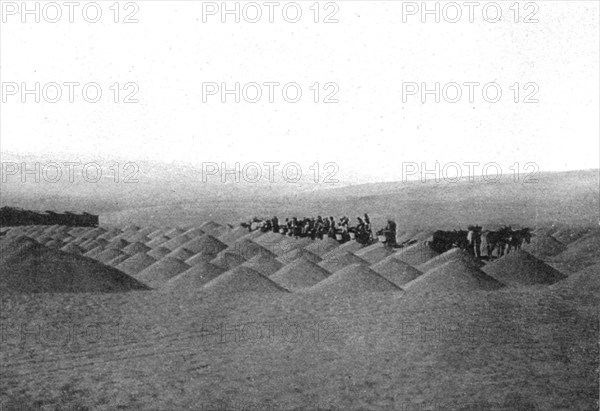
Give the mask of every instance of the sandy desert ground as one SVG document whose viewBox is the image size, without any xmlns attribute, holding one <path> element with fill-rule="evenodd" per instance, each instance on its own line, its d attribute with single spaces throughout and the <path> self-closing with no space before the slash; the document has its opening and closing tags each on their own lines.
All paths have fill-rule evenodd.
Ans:
<svg viewBox="0 0 600 411">
<path fill-rule="evenodd" d="M 583 223 L 584 211 L 568 222 L 531 224 L 535 235 L 523 249 L 493 260 L 477 260 L 458 248 L 439 255 L 424 242 L 438 226 L 421 219 L 412 227 L 400 224 L 399 241 L 416 240 L 415 245 L 391 250 L 378 243 L 365 248 L 353 241 L 340 245 L 334 240 L 297 239 L 274 233 L 249 232 L 232 219 L 231 225 L 212 221 L 189 223 L 192 217 L 167 225 L 116 220 L 98 227 L 35 226 L 3 227 L 0 243 L 2 275 L 0 410 L 93 410 L 97 409 L 198 410 L 598 410 L 598 352 L 600 285 L 600 227 Z M 521 220 L 519 198 L 513 203 L 514 220 Z M 554 214 L 563 200 L 548 205 Z M 120 219 L 136 211 L 119 211 Z"/>
</svg>

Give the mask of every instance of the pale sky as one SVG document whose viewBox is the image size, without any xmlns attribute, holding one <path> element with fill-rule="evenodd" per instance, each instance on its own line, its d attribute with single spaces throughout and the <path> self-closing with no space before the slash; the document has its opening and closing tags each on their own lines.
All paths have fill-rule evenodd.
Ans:
<svg viewBox="0 0 600 411">
<path fill-rule="evenodd" d="M 543 171 L 594 168 L 599 167 L 599 1 L 537 1 L 536 23 L 525 23 L 521 20 L 536 10 L 520 1 L 520 23 L 514 23 L 513 1 L 501 1 L 502 21 L 493 24 L 484 20 L 481 6 L 474 9 L 474 23 L 469 23 L 468 8 L 462 6 L 463 18 L 457 23 L 430 20 L 422 24 L 420 14 L 403 16 L 404 1 L 377 2 L 355 1 L 320 2 L 319 21 L 332 12 L 339 23 L 314 23 L 313 1 L 299 1 L 302 16 L 297 23 L 286 22 L 282 15 L 283 1 L 275 10 L 273 24 L 268 21 L 269 8 L 259 1 L 263 15 L 260 21 L 221 22 L 220 14 L 206 16 L 208 22 L 203 23 L 203 1 L 133 1 L 138 10 L 122 1 L 119 22 L 132 12 L 139 23 L 114 24 L 113 1 L 99 3 L 103 13 L 99 23 L 87 23 L 82 16 L 83 1 L 75 11 L 73 24 L 68 21 L 68 7 L 62 7 L 63 17 L 56 23 L 42 21 L 21 23 L 21 14 L 3 2 L 0 48 L 3 91 L 10 91 L 8 83 L 45 84 L 55 82 L 63 85 L 61 101 L 35 103 L 32 94 L 24 104 L 19 93 L 6 96 L 1 108 L 1 147 L 2 151 L 37 153 L 68 153 L 128 160 L 147 159 L 192 163 L 213 162 L 297 162 L 303 164 L 336 162 L 342 176 L 351 176 L 356 182 L 401 180 L 401 163 L 498 162 L 505 170 L 515 163 L 536 162 Z M 233 95 L 223 104 L 219 94 L 202 99 L 203 83 L 260 83 L 263 94 L 260 103 L 234 102 Z M 436 82 L 462 84 L 463 97 L 458 103 L 436 102 L 431 95 L 424 105 L 419 95 L 402 98 L 403 83 L 425 83 L 432 89 Z M 104 93 L 97 104 L 83 101 L 81 87 L 75 89 L 75 103 L 68 102 L 67 82 L 98 83 Z M 299 83 L 303 95 L 298 103 L 285 102 L 278 87 L 271 104 L 265 82 Z M 502 89 L 502 98 L 496 103 L 485 102 L 479 85 L 470 104 L 466 82 L 497 83 Z M 138 103 L 114 103 L 113 83 L 136 83 Z M 322 100 L 336 86 L 338 102 L 326 104 Z M 315 103 L 311 85 L 320 83 L 319 103 Z M 535 87 L 537 103 L 522 102 Z M 520 83 L 519 103 L 514 102 L 513 84 Z M 134 86 L 120 92 L 121 102 Z M 324 83 L 337 84 L 323 91 Z M 56 11 L 47 8 L 49 19 Z M 248 8 L 249 18 L 256 12 Z"/>
</svg>

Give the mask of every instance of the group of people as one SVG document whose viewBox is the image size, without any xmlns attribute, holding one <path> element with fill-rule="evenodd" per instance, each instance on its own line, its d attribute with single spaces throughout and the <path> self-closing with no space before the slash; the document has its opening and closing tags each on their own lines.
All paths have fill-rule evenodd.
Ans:
<svg viewBox="0 0 600 411">
<path fill-rule="evenodd" d="M 353 225 L 345 215 L 336 221 L 333 216 L 327 217 L 318 216 L 314 217 L 296 218 L 298 217 L 287 218 L 282 222 L 275 216 L 270 219 L 262 219 L 256 218 L 246 223 L 240 224 L 250 231 L 259 230 L 263 232 L 271 231 L 290 236 L 299 237 L 308 237 L 312 239 L 321 239 L 328 237 L 336 240 L 341 243 L 353 240 L 366 245 L 374 241 L 370 217 L 365 213 L 363 217 L 356 217 L 356 221 Z M 395 244 L 396 230 L 396 226 L 394 222 L 389 220 L 385 237 L 390 239 L 390 244 Z"/>
<path fill-rule="evenodd" d="M 252 221 L 240 223 L 250 231 L 259 230 L 266 232 L 270 231 L 293 237 L 307 237 L 313 239 L 322 239 L 328 237 L 342 243 L 352 240 L 364 245 L 368 245 L 378 241 L 391 248 L 405 247 L 415 242 L 410 240 L 401 244 L 397 243 L 397 226 L 394 220 L 388 219 L 385 227 L 377 231 L 374 237 L 370 217 L 365 213 L 363 217 L 356 217 L 356 221 L 353 225 L 345 215 L 336 221 L 333 216 L 327 217 L 322 216 L 301 218 L 293 217 L 281 221 L 275 216 L 269 219 L 260 219 L 255 217 Z M 435 231 L 431 239 L 426 242 L 433 250 L 441 254 L 456 246 L 466 250 L 476 258 L 482 258 L 482 243 L 485 242 L 488 258 L 492 258 L 493 251 L 497 250 L 498 257 L 514 248 L 518 250 L 524 242 L 529 244 L 532 234 L 529 228 L 514 230 L 509 226 L 503 227 L 496 231 L 484 231 L 480 225 L 470 225 L 467 230 Z"/>
</svg>

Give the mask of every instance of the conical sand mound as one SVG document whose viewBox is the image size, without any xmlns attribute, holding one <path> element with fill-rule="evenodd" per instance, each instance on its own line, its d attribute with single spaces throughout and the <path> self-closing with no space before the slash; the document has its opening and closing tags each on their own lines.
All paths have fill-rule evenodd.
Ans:
<svg viewBox="0 0 600 411">
<path fill-rule="evenodd" d="M 595 232 L 591 232 L 568 245 L 568 249 L 561 253 L 548 259 L 554 263 L 558 263 L 562 269 L 561 271 L 568 273 L 574 273 L 582 269 L 599 261 L 600 257 L 600 233 Z"/>
<path fill-rule="evenodd" d="M 523 243 L 522 249 L 535 256 L 542 259 L 548 257 L 557 255 L 566 250 L 567 246 L 562 243 L 558 240 L 552 236 L 547 236 L 541 235 L 532 237 L 530 244 Z"/>
<path fill-rule="evenodd" d="M 220 241 L 226 244 L 230 244 L 236 241 L 247 234 L 248 234 L 248 230 L 245 228 L 240 226 L 226 232 L 222 234 L 219 238 Z"/>
<path fill-rule="evenodd" d="M 130 243 L 135 242 L 139 242 L 144 244 L 149 242 L 152 240 L 144 234 L 142 234 L 138 232 L 132 235 L 129 235 L 125 237 L 122 237 Z"/>
<path fill-rule="evenodd" d="M 580 271 L 569 276 L 569 277 L 550 286 L 556 289 L 567 289 L 581 293 L 593 293 L 600 296 L 600 263 L 595 264 L 587 267 Z"/>
<path fill-rule="evenodd" d="M 394 254 L 401 260 L 413 266 L 417 266 L 422 264 L 439 255 L 426 244 L 422 242 L 413 245 L 406 248 L 401 249 Z"/>
<path fill-rule="evenodd" d="M 277 259 L 285 265 L 292 263 L 298 259 L 303 258 L 316 264 L 317 264 L 323 260 L 316 255 L 304 248 L 299 248 L 288 251 Z"/>
<path fill-rule="evenodd" d="M 106 263 L 105 264 L 109 266 L 117 268 L 115 267 L 118 265 L 132 256 L 126 253 L 122 252 L 121 253 L 121 254 Z"/>
<path fill-rule="evenodd" d="M 287 292 L 287 290 L 251 268 L 240 266 L 226 272 L 220 275 L 208 283 L 204 286 L 204 290 L 214 293 L 229 293 L 252 292 L 268 293 L 277 292 Z"/>
<path fill-rule="evenodd" d="M 101 239 L 109 241 L 120 234 L 121 234 L 121 231 L 115 228 L 113 228 L 108 230 L 103 234 L 97 237 L 97 239 Z M 78 237 L 79 236 L 71 231 L 68 232 L 70 233 L 76 237 Z"/>
<path fill-rule="evenodd" d="M 165 247 L 158 247 L 154 249 L 147 252 L 145 253 L 148 255 L 158 260 L 162 259 L 164 257 L 170 253 L 171 253 L 171 250 Z"/>
<path fill-rule="evenodd" d="M 567 277 L 553 268 L 524 251 L 521 250 L 516 252 L 512 252 L 485 266 L 483 269 L 486 273 L 503 283 L 510 286 L 522 286 L 540 284 L 552 284 Z"/>
<path fill-rule="evenodd" d="M 159 288 L 171 278 L 185 271 L 191 267 L 180 260 L 173 258 L 165 257 L 141 271 L 136 276 L 137 279 L 154 288 Z"/>
<path fill-rule="evenodd" d="M 466 264 L 478 268 L 482 268 L 483 264 L 480 260 L 470 254 L 465 250 L 458 248 L 454 248 L 439 255 L 416 267 L 419 270 L 424 273 L 437 268 L 448 262 L 453 261 L 462 261 Z"/>
<path fill-rule="evenodd" d="M 392 255 L 369 267 L 374 271 L 391 282 L 400 287 L 422 275 L 422 272 Z"/>
<path fill-rule="evenodd" d="M 147 235 L 148 238 L 153 239 L 160 236 L 164 235 L 165 232 L 164 229 L 158 228 L 160 229 L 157 229 L 148 234 Z"/>
<path fill-rule="evenodd" d="M 117 270 L 85 257 L 51 249 L 37 243 L 26 240 L 4 242 L 0 243 L 0 292 L 7 293 L 82 292 L 118 292 L 148 289 L 145 285 Z"/>
<path fill-rule="evenodd" d="M 258 244 L 267 247 L 272 246 L 281 242 L 285 240 L 287 237 L 280 234 L 269 231 L 258 237 L 254 241 Z M 249 233 L 246 229 L 242 236 L 238 237 L 238 239 Z M 237 227 L 242 229 L 244 227 Z M 240 230 L 240 234 L 242 233 Z"/>
<path fill-rule="evenodd" d="M 246 262 L 246 259 L 240 255 L 234 252 L 227 250 L 225 250 L 220 253 L 214 259 L 210 261 L 210 263 L 224 269 L 225 270 L 229 270 L 238 266 Z"/>
<path fill-rule="evenodd" d="M 61 240 L 53 239 L 45 243 L 45 246 L 49 248 L 59 249 L 63 246 L 63 242 Z"/>
<path fill-rule="evenodd" d="M 162 244 L 161 245 L 161 246 L 166 247 L 172 250 L 175 250 L 189 241 L 193 239 L 194 238 L 185 234 L 181 235 L 176 237 Z"/>
<path fill-rule="evenodd" d="M 166 231 L 164 235 L 170 239 L 172 239 L 177 237 L 184 233 L 186 230 L 180 227 L 176 227 Z"/>
<path fill-rule="evenodd" d="M 205 234 L 205 232 L 198 227 L 192 227 L 183 233 L 183 235 L 185 235 L 192 239 L 195 238 L 199 237 Z"/>
<path fill-rule="evenodd" d="M 123 251 L 131 255 L 133 255 L 142 252 L 146 252 L 151 250 L 151 248 L 142 243 L 138 242 L 135 242 L 130 244 L 123 249 Z"/>
<path fill-rule="evenodd" d="M 305 291 L 306 292 L 328 294 L 328 295 L 351 294 L 365 292 L 374 292 L 401 291 L 402 289 L 381 276 L 363 264 L 351 264 L 335 273 Z"/>
<path fill-rule="evenodd" d="M 305 249 L 318 256 L 322 258 L 328 253 L 337 248 L 340 244 L 335 240 L 328 237 L 321 240 L 317 240 L 305 247 Z"/>
<path fill-rule="evenodd" d="M 212 221 L 208 221 L 201 225 L 199 228 L 204 232 L 218 238 L 220 236 L 224 234 L 228 231 L 228 228 L 217 223 Z"/>
<path fill-rule="evenodd" d="M 256 231 L 249 232 L 237 240 L 233 244 L 242 240 L 248 240 L 252 241 L 266 234 L 259 230 L 254 230 Z M 217 237 L 218 237 L 218 235 L 214 235 Z"/>
<path fill-rule="evenodd" d="M 98 255 L 100 255 L 105 249 L 104 247 L 100 246 L 98 246 L 88 251 L 84 254 L 82 254 L 86 257 L 94 259 L 97 259 Z"/>
<path fill-rule="evenodd" d="M 216 256 L 211 254 L 198 253 L 193 256 L 185 261 L 185 263 L 191 266 L 193 266 L 202 263 L 207 263 L 211 261 L 216 258 Z"/>
<path fill-rule="evenodd" d="M 129 242 L 123 239 L 113 239 L 107 244 L 105 248 L 110 249 L 117 249 L 122 250 L 129 245 Z"/>
<path fill-rule="evenodd" d="M 302 257 L 283 267 L 269 278 L 290 291 L 295 291 L 308 288 L 329 277 L 330 273 L 323 268 L 312 262 Z"/>
<path fill-rule="evenodd" d="M 213 258 L 220 252 L 227 248 L 227 245 L 222 242 L 214 237 L 210 235 L 205 234 L 188 241 L 181 246 L 191 251 L 195 254 L 202 253 L 208 255 L 213 255 Z"/>
<path fill-rule="evenodd" d="M 268 277 L 283 267 L 283 264 L 277 260 L 275 254 L 265 255 L 257 255 L 246 262 L 242 264 L 242 266 L 250 268 Z"/>
<path fill-rule="evenodd" d="M 166 255 L 166 257 L 170 257 L 179 259 L 183 261 L 184 261 L 194 256 L 194 253 L 188 250 L 183 247 L 179 247 L 179 248 Z"/>
<path fill-rule="evenodd" d="M 76 254 L 80 255 L 83 254 L 83 250 L 78 246 L 74 244 L 67 244 L 61 248 L 61 251 L 68 252 L 66 253 Z"/>
<path fill-rule="evenodd" d="M 349 252 L 342 252 L 327 259 L 322 261 L 318 265 L 326 270 L 331 273 L 333 273 L 349 265 L 356 264 L 362 264 L 368 266 L 368 262 L 353 254 Z"/>
<path fill-rule="evenodd" d="M 552 237 L 558 241 L 563 244 L 568 245 L 576 241 L 584 236 L 589 233 L 590 230 L 587 228 L 566 228 L 553 232 Z"/>
<path fill-rule="evenodd" d="M 104 248 L 104 245 L 99 242 L 96 240 L 90 240 L 92 241 L 87 241 L 80 244 L 77 244 L 86 252 L 88 252 L 98 247 L 100 247 Z"/>
<path fill-rule="evenodd" d="M 206 262 L 202 262 L 177 275 L 166 282 L 162 289 L 174 292 L 182 293 L 197 290 L 201 288 L 206 284 L 224 272 L 224 270 L 211 264 Z"/>
<path fill-rule="evenodd" d="M 129 225 L 128 225 L 123 228 L 123 232 L 136 232 L 140 230 L 140 227 L 136 225 L 132 224 L 131 224 Z"/>
<path fill-rule="evenodd" d="M 262 246 L 257 244 L 250 240 L 241 240 L 230 246 L 227 250 L 237 253 L 243 257 L 248 260 L 258 255 L 263 255 L 273 256 L 273 258 L 276 258 L 273 253 Z"/>
<path fill-rule="evenodd" d="M 95 257 L 96 260 L 105 264 L 108 264 L 108 262 L 116 258 L 124 255 L 129 258 L 129 255 L 118 249 L 106 249 Z"/>
<path fill-rule="evenodd" d="M 292 250 L 296 249 L 303 248 L 313 243 L 311 239 L 306 237 L 300 238 L 289 237 L 285 236 L 283 240 L 273 245 L 273 249 L 275 253 L 281 256 L 282 255 Z"/>
<path fill-rule="evenodd" d="M 335 256 L 344 255 L 348 253 L 354 253 L 362 249 L 363 247 L 361 244 L 355 241 L 350 241 L 341 245 L 324 255 L 320 256 L 324 260 L 328 259 Z"/>
<path fill-rule="evenodd" d="M 170 240 L 170 238 L 165 235 L 161 235 L 154 237 L 150 242 L 146 243 L 147 246 L 154 249 L 155 248 L 162 245 L 163 244 Z"/>
<path fill-rule="evenodd" d="M 377 243 L 357 250 L 354 254 L 358 256 L 372 265 L 377 263 L 381 261 L 393 253 L 393 252 L 390 248 L 386 247 L 381 243 Z"/>
<path fill-rule="evenodd" d="M 117 265 L 116 268 L 125 273 L 133 276 L 137 274 L 146 268 L 158 261 L 147 254 L 142 252 L 134 255 Z"/>
<path fill-rule="evenodd" d="M 106 230 L 100 227 L 99 227 L 87 231 L 79 236 L 82 238 L 89 239 L 94 239 L 98 237 L 106 232 Z"/>
<path fill-rule="evenodd" d="M 409 293 L 418 293 L 429 294 L 449 292 L 455 292 L 457 293 L 479 291 L 492 291 L 505 287 L 502 283 L 491 277 L 477 268 L 461 260 L 454 260 L 446 263 L 420 276 L 414 280 L 404 285 L 404 289 Z"/>
<path fill-rule="evenodd" d="M 418 242 L 422 242 L 428 240 L 430 240 L 433 236 L 434 232 L 432 231 L 424 230 L 426 231 L 421 231 L 415 234 L 412 239 L 418 241 Z"/>
<path fill-rule="evenodd" d="M 397 236 L 397 243 L 400 244 L 411 241 L 412 240 L 416 240 L 416 237 L 420 235 L 420 230 L 418 229 L 412 229 L 410 230 L 405 232 Z"/>
<path fill-rule="evenodd" d="M 25 235 L 19 235 L 14 238 L 4 239 L 0 244 L 0 252 L 1 250 L 0 258 L 4 260 L 10 259 L 16 255 L 27 254 L 28 250 L 32 250 L 36 249 L 39 245 L 39 243 L 30 237 Z"/>
</svg>

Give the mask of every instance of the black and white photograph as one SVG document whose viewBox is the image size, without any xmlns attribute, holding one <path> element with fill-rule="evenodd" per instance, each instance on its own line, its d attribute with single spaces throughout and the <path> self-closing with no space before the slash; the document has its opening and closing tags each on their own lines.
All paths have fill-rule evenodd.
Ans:
<svg viewBox="0 0 600 411">
<path fill-rule="evenodd" d="M 0 411 L 380 411 L 599 411 L 600 379 L 600 0 L 561 0 L 381 0 L 211 1 L 191 0 L 0 0 Z"/>
</svg>

